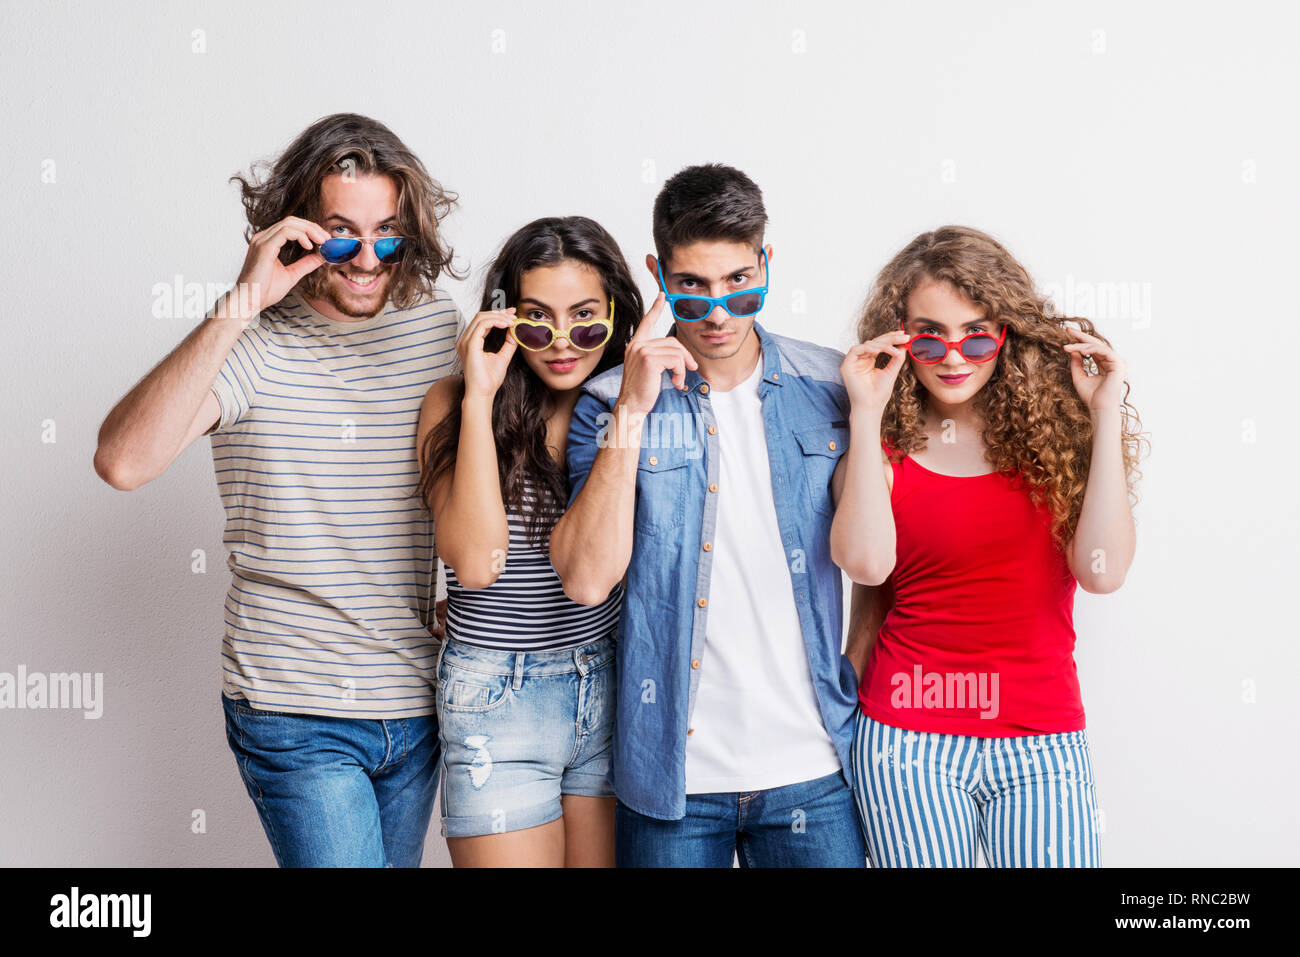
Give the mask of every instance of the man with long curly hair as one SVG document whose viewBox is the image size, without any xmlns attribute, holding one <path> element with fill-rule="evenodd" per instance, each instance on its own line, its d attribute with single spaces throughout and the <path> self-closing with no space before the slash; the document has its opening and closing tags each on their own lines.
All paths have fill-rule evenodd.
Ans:
<svg viewBox="0 0 1300 957">
<path fill-rule="evenodd" d="M 223 700 L 228 740 L 280 866 L 418 866 L 437 788 L 439 749 L 431 671 L 440 628 L 433 605 L 435 553 L 429 516 L 412 492 L 419 475 L 414 440 L 421 400 L 433 381 L 460 370 L 454 345 L 463 322 L 453 301 L 434 284 L 452 258 L 438 227 L 455 202 L 389 128 L 364 116 L 337 113 L 312 124 L 272 163 L 238 181 L 247 215 L 248 252 L 237 282 L 196 329 L 119 402 L 102 425 L 94 467 L 116 489 L 133 490 L 159 476 L 198 436 L 210 434 L 231 573 L 222 640 Z"/>
</svg>

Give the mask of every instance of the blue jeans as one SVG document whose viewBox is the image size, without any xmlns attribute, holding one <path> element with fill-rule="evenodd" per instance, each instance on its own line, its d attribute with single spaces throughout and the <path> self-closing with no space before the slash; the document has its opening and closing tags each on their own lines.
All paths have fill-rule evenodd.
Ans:
<svg viewBox="0 0 1300 957">
<path fill-rule="evenodd" d="M 616 810 L 616 864 L 620 867 L 731 867 L 735 855 L 741 867 L 866 867 L 866 854 L 863 833 L 852 793 L 839 772 L 801 783 L 752 792 L 687 794 L 685 818 L 673 822 L 643 816 L 620 802 Z"/>
<path fill-rule="evenodd" d="M 253 708 L 246 700 L 222 696 L 228 740 L 280 867 L 419 867 L 437 789 L 440 752 L 436 718 L 432 716 L 398 719 L 358 719 L 281 713 Z"/>
</svg>

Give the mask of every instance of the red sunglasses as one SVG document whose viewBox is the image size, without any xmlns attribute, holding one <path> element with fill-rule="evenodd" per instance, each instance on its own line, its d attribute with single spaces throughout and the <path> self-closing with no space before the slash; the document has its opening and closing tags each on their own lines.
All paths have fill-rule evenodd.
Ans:
<svg viewBox="0 0 1300 957">
<path fill-rule="evenodd" d="M 978 363 L 986 362 L 994 358 L 1004 342 L 1007 329 L 1005 323 L 998 337 L 982 332 L 972 333 L 956 341 L 948 341 L 937 335 L 929 334 L 920 334 L 913 337 L 907 342 L 907 350 L 913 359 L 924 364 L 937 364 L 945 359 L 950 349 L 956 348 L 967 361 Z M 900 325 L 901 331 L 906 331 L 904 322 Z"/>
</svg>

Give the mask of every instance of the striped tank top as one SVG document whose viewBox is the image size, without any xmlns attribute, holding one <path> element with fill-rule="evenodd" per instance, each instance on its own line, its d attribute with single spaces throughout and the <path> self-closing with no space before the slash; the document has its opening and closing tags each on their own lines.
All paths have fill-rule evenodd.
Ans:
<svg viewBox="0 0 1300 957">
<path fill-rule="evenodd" d="M 482 589 L 467 589 L 459 583 L 451 566 L 446 566 L 447 604 L 446 631 L 448 638 L 476 646 L 507 651 L 557 651 L 574 649 L 607 635 L 618 626 L 624 586 L 617 583 L 603 602 L 593 606 L 579 604 L 564 594 L 562 583 L 552 564 L 545 543 L 539 548 L 529 541 L 524 514 L 508 508 L 509 548 L 504 568 L 492 585 Z M 523 507 L 528 508 L 535 502 L 535 489 L 526 479 Z"/>
</svg>

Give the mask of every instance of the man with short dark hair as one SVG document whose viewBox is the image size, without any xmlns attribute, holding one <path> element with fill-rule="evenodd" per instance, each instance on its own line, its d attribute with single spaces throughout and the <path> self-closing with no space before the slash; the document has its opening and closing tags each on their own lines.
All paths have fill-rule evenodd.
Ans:
<svg viewBox="0 0 1300 957">
<path fill-rule="evenodd" d="M 324 117 L 299 135 L 260 180 L 238 177 L 248 218 L 248 251 L 238 282 L 194 331 L 118 403 L 102 425 L 94 467 L 115 489 L 132 490 L 159 476 L 199 435 L 210 434 L 231 573 L 222 643 L 223 703 L 229 745 L 281 866 L 418 866 L 438 781 L 439 751 L 433 683 L 439 626 L 433 609 L 436 560 L 429 514 L 413 492 L 419 476 L 414 439 L 421 402 L 432 381 L 459 370 L 455 344 L 462 321 L 455 303 L 434 284 L 451 259 L 437 227 L 453 203 L 410 150 L 384 125 L 353 113 Z"/>
<path fill-rule="evenodd" d="M 662 290 L 627 349 L 624 365 L 587 381 L 573 414 L 568 447 L 572 486 L 570 508 L 552 531 L 551 556 L 571 598 L 594 603 L 626 576 L 618 649 L 618 697 L 612 777 L 617 796 L 616 859 L 619 866 L 730 866 L 737 855 L 741 866 L 865 866 L 865 848 L 848 772 L 857 680 L 854 665 L 842 654 L 842 574 L 830 559 L 831 475 L 848 442 L 848 399 L 839 374 L 842 352 L 768 332 L 756 320 L 768 288 L 772 247 L 762 245 L 766 216 L 759 188 L 739 170 L 717 164 L 686 168 L 666 182 L 654 206 L 656 254 L 645 259 Z M 670 335 L 656 339 L 652 327 L 667 305 L 675 321 Z"/>
</svg>

